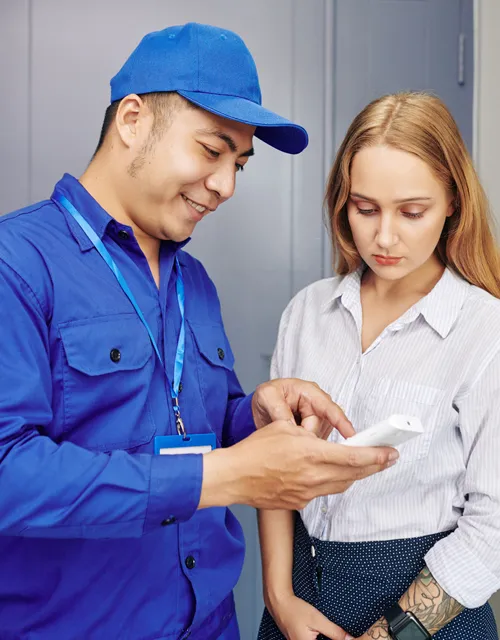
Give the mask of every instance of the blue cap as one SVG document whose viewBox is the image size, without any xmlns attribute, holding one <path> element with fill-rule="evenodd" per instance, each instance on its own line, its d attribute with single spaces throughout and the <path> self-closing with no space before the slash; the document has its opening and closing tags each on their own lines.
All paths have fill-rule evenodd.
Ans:
<svg viewBox="0 0 500 640">
<path fill-rule="evenodd" d="M 156 92 L 176 92 L 191 102 L 208 111 L 228 119 L 256 126 L 255 135 L 264 142 L 286 153 L 297 154 L 304 150 L 308 143 L 308 135 L 304 128 L 268 110 L 261 106 L 261 94 L 256 66 L 251 54 L 241 38 L 231 31 L 207 25 L 188 23 L 148 34 L 141 41 L 120 70 L 111 80 L 111 103 L 130 94 L 144 94 Z"/>
</svg>

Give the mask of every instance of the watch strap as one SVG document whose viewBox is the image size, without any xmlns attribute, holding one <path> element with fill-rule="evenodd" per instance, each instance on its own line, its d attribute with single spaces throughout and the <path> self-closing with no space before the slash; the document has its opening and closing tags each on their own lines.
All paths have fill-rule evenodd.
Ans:
<svg viewBox="0 0 500 640">
<path fill-rule="evenodd" d="M 412 612 L 406 612 L 397 604 L 390 607 L 386 612 L 384 617 L 386 618 L 389 628 L 389 633 L 392 638 L 397 640 L 399 631 L 401 631 L 409 625 L 416 625 L 428 640 L 432 637 L 427 630 Z"/>
<path fill-rule="evenodd" d="M 384 616 L 389 624 L 389 631 L 393 632 L 407 619 L 406 612 L 397 604 L 393 604 L 387 611 Z"/>
</svg>

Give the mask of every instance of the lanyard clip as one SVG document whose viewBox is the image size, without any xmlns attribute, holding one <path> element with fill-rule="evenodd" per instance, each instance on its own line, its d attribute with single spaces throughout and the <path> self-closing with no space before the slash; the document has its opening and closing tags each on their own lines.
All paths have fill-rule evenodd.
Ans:
<svg viewBox="0 0 500 640">
<path fill-rule="evenodd" d="M 186 429 L 180 414 L 180 410 L 178 400 L 177 398 L 173 398 L 173 407 L 175 415 L 176 423 L 177 434 L 186 437 Z"/>
<path fill-rule="evenodd" d="M 178 434 L 179 435 L 183 436 L 185 439 L 186 435 L 186 432 L 184 424 L 180 414 L 176 414 L 176 426 Z"/>
</svg>

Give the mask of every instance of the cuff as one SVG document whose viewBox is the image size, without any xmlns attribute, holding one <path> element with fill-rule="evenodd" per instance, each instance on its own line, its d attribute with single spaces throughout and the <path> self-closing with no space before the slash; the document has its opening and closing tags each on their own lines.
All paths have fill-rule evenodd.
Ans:
<svg viewBox="0 0 500 640">
<path fill-rule="evenodd" d="M 435 579 L 445 592 L 466 608 L 471 609 L 484 605 L 488 600 L 500 587 L 500 579 L 495 575 L 475 556 L 473 551 L 457 534 L 458 530 L 434 545 L 425 557 L 426 564 Z"/>
<path fill-rule="evenodd" d="M 227 431 L 227 436 L 223 441 L 223 446 L 227 447 L 237 443 L 244 439 L 256 431 L 256 427 L 253 416 L 252 407 L 252 402 L 254 393 L 253 393 L 239 400 L 237 406 L 232 413 L 229 428 Z"/>
<path fill-rule="evenodd" d="M 203 454 L 180 454 L 178 455 L 152 455 L 149 499 L 144 528 L 145 533 L 153 530 L 164 524 L 171 524 L 177 521 L 181 522 L 189 520 L 197 510 L 200 501 L 203 471 Z"/>
</svg>

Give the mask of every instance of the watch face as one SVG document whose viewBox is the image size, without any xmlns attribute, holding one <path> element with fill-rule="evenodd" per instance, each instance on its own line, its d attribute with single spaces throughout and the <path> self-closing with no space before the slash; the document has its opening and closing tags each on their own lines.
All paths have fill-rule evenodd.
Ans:
<svg viewBox="0 0 500 640">
<path fill-rule="evenodd" d="M 397 640 L 427 640 L 430 636 L 418 626 L 418 624 L 413 621 L 411 621 L 402 629 L 398 631 L 396 636 Z"/>
</svg>

